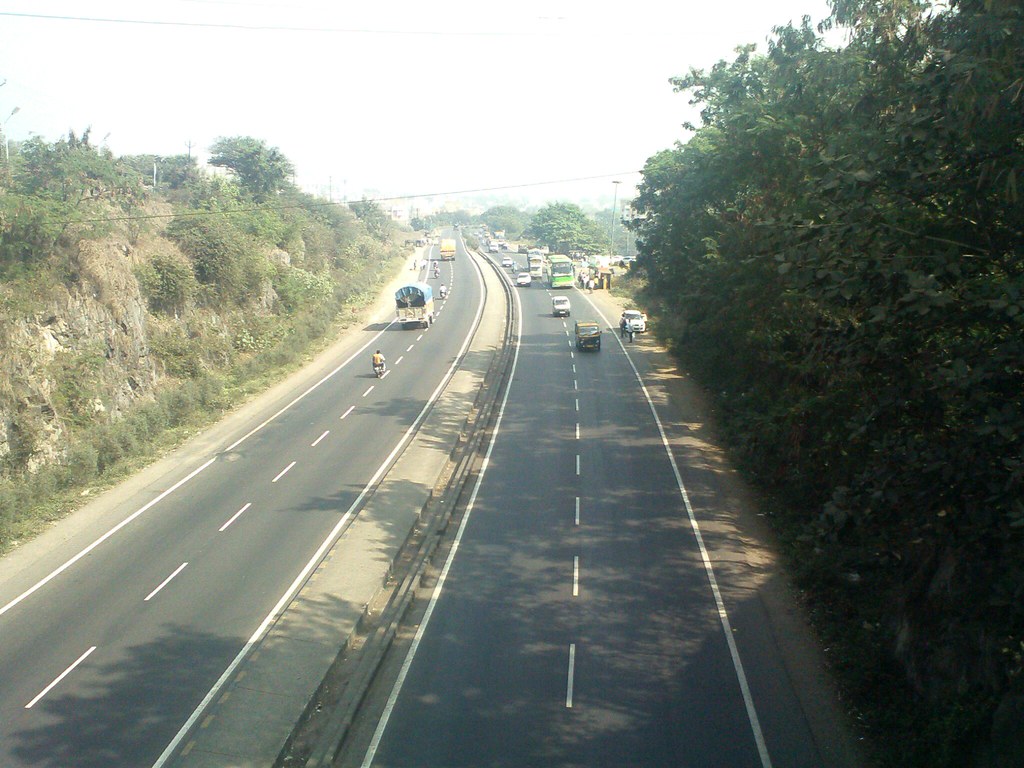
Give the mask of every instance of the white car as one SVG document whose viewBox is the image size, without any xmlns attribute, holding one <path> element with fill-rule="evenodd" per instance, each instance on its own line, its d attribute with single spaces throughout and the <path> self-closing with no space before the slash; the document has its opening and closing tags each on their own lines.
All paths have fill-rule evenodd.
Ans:
<svg viewBox="0 0 1024 768">
<path fill-rule="evenodd" d="M 532 281 L 531 277 L 529 272 L 520 272 L 517 276 L 515 281 L 517 286 L 530 286 Z"/>
<path fill-rule="evenodd" d="M 647 319 L 646 315 L 636 310 L 625 310 L 622 314 L 620 320 L 620 329 L 624 331 L 641 332 L 645 332 Z"/>
<path fill-rule="evenodd" d="M 501 261 L 501 266 L 504 268 L 512 268 L 515 266 L 515 262 L 513 258 L 509 256 L 504 256 Z"/>
<path fill-rule="evenodd" d="M 552 314 L 556 317 L 560 316 L 569 317 L 571 312 L 571 305 L 569 299 L 563 296 L 556 296 L 552 298 Z"/>
</svg>

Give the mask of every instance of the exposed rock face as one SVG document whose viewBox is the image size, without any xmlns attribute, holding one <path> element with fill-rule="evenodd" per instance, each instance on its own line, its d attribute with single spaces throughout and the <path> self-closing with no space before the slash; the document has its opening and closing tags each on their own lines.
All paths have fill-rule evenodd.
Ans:
<svg viewBox="0 0 1024 768">
<path fill-rule="evenodd" d="M 70 285 L 53 285 L 41 309 L 24 315 L 10 314 L 0 318 L 0 456 L 2 466 L 20 465 L 32 471 L 61 457 L 67 447 L 67 420 L 81 417 L 90 412 L 116 418 L 135 401 L 150 394 L 158 378 L 149 353 L 146 331 L 146 306 L 133 273 L 129 249 L 112 241 L 83 241 L 77 259 L 78 280 Z"/>
</svg>

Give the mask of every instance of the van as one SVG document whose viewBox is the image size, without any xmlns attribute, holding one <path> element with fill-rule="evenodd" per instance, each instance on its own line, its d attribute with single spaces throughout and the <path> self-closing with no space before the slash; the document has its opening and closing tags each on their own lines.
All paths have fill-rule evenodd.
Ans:
<svg viewBox="0 0 1024 768">
<path fill-rule="evenodd" d="M 563 296 L 557 296 L 552 298 L 552 314 L 556 317 L 569 317 L 571 312 L 571 305 L 569 299 Z"/>
</svg>

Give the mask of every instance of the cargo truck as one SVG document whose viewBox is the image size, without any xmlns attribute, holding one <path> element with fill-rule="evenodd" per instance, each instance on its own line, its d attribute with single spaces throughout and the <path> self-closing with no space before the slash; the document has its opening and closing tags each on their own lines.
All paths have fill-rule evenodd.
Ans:
<svg viewBox="0 0 1024 768">
<path fill-rule="evenodd" d="M 434 310 L 432 287 L 428 283 L 417 282 L 402 287 L 395 293 L 397 319 L 402 323 L 403 328 L 409 325 L 416 325 L 426 328 L 433 322 Z"/>
<path fill-rule="evenodd" d="M 440 258 L 443 260 L 454 260 L 456 253 L 456 243 L 455 239 L 442 239 L 440 245 Z"/>
</svg>

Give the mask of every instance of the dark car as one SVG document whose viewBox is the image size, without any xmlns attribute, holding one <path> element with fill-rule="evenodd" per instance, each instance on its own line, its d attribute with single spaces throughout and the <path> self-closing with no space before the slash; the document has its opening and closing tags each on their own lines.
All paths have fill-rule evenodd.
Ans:
<svg viewBox="0 0 1024 768">
<path fill-rule="evenodd" d="M 577 321 L 575 325 L 576 348 L 582 351 L 586 349 L 600 350 L 601 344 L 601 328 L 596 322 L 584 321 Z"/>
</svg>

